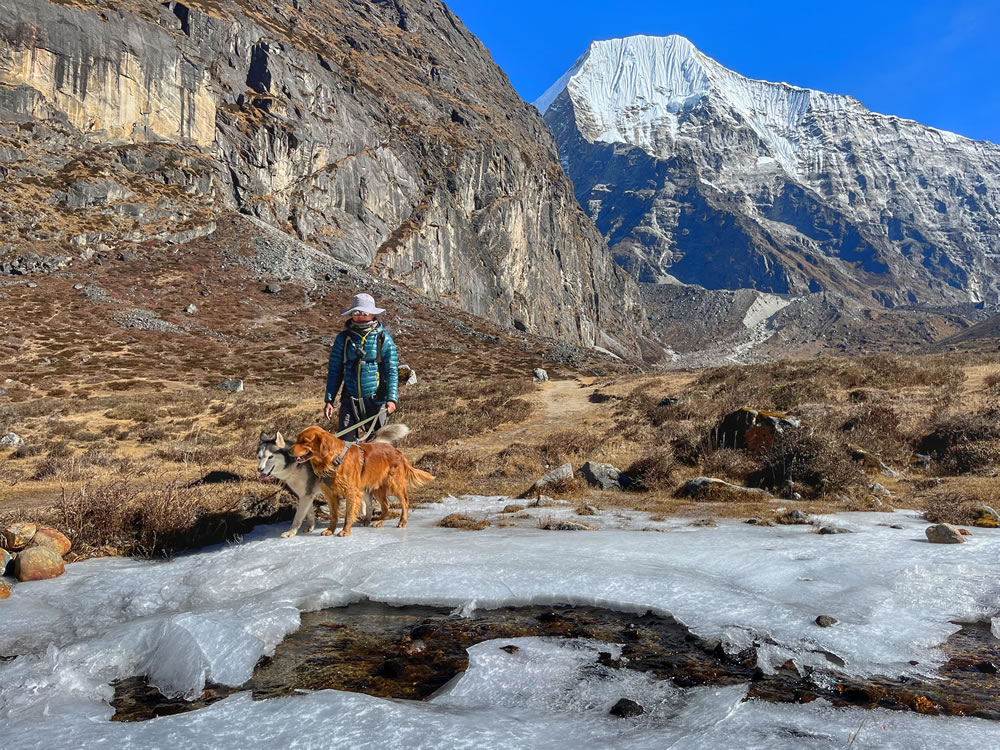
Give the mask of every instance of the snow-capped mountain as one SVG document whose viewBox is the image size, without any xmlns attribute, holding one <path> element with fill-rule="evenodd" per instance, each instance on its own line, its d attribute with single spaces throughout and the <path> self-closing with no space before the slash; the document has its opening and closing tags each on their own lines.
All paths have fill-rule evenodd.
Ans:
<svg viewBox="0 0 1000 750">
<path fill-rule="evenodd" d="M 1000 146 L 924 126 L 917 122 L 871 112 L 854 98 L 743 77 L 704 55 L 683 37 L 633 37 L 595 42 L 536 103 L 556 137 L 563 165 L 574 182 L 576 195 L 610 243 L 618 261 L 643 281 L 682 281 L 714 288 L 754 288 L 778 293 L 837 292 L 887 305 L 996 301 L 1000 290 Z"/>
</svg>

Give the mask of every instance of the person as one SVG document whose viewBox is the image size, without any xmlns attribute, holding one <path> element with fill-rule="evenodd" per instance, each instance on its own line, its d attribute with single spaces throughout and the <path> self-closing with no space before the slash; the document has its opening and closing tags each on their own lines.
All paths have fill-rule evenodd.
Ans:
<svg viewBox="0 0 1000 750">
<path fill-rule="evenodd" d="M 397 409 L 398 401 L 398 355 L 395 343 L 376 316 L 385 313 L 384 309 L 376 307 L 373 297 L 365 292 L 353 295 L 350 307 L 339 314 L 351 316 L 337 336 L 331 349 L 326 387 L 324 413 L 327 419 L 333 419 L 335 398 L 340 390 L 340 406 L 337 433 L 377 414 L 375 421 L 343 435 L 343 440 L 371 439 Z"/>
</svg>

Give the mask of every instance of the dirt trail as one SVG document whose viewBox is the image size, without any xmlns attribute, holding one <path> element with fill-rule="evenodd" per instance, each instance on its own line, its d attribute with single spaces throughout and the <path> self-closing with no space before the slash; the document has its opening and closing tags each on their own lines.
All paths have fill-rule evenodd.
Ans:
<svg viewBox="0 0 1000 750">
<path fill-rule="evenodd" d="M 607 418 L 610 413 L 608 404 L 592 403 L 589 398 L 597 389 L 592 378 L 584 379 L 558 380 L 541 383 L 537 391 L 522 397 L 533 405 L 532 415 L 524 422 L 505 426 L 461 441 L 463 445 L 474 446 L 492 451 L 503 448 L 515 442 L 534 442 L 544 435 L 566 429 L 577 429 Z"/>
</svg>

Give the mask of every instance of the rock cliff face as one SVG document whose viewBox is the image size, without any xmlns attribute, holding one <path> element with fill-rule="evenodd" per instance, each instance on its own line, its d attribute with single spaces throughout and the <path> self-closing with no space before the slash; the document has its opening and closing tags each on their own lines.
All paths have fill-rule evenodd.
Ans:
<svg viewBox="0 0 1000 750">
<path fill-rule="evenodd" d="M 581 210 L 558 163 L 554 143 L 539 114 L 517 96 L 484 47 L 442 3 L 429 0 L 294 0 L 280 4 L 243 0 L 169 2 L 0 0 L 0 181 L 0 219 L 9 230 L 2 255 L 67 253 L 98 243 L 161 241 L 180 242 L 214 231 L 213 219 L 228 209 L 251 214 L 342 259 L 506 325 L 622 353 L 634 353 L 645 328 L 636 286 L 615 264 L 600 234 Z"/>
<path fill-rule="evenodd" d="M 642 281 L 657 282 L 672 277 L 714 289 L 750 288 L 785 294 L 832 292 L 880 306 L 998 301 L 1000 279 L 1000 146 L 971 140 L 899 118 L 872 113 L 852 98 L 741 77 L 698 51 L 685 38 L 630 37 L 595 43 L 537 103 L 555 134 L 563 164 L 574 183 L 577 197 L 606 237 L 620 263 Z"/>
</svg>

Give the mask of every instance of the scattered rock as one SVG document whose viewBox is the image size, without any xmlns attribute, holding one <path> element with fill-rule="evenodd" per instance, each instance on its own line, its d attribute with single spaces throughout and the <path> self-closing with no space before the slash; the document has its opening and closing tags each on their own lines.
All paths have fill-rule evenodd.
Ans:
<svg viewBox="0 0 1000 750">
<path fill-rule="evenodd" d="M 37 288 L 38 284 L 35 282 L 29 282 L 26 284 L 27 288 Z"/>
<path fill-rule="evenodd" d="M 773 526 L 772 522 L 768 520 L 764 519 L 754 518 L 750 518 L 743 522 L 750 525 L 769 526 Z"/>
<path fill-rule="evenodd" d="M 84 289 L 85 284 L 81 283 L 78 283 L 73 286 L 74 291 L 75 290 L 79 290 L 77 291 Z"/>
<path fill-rule="evenodd" d="M 717 527 L 718 525 L 713 518 L 707 518 L 705 519 L 699 519 L 692 522 L 690 526 L 699 527 Z"/>
<path fill-rule="evenodd" d="M 19 582 L 50 579 L 61 575 L 65 569 L 65 565 L 61 556 L 51 548 L 45 547 L 31 547 L 18 554 L 15 560 L 15 574 Z"/>
<path fill-rule="evenodd" d="M 765 489 L 745 487 L 733 484 L 720 479 L 703 476 L 699 476 L 686 481 L 682 489 L 683 494 L 692 498 L 712 500 L 717 499 L 726 499 L 727 494 L 740 494 L 759 499 L 770 499 L 771 495 Z"/>
<path fill-rule="evenodd" d="M 892 497 L 892 492 L 885 487 L 879 483 L 875 483 L 869 486 L 870 491 L 875 495 Z"/>
<path fill-rule="evenodd" d="M 609 713 L 614 716 L 621 718 L 630 718 L 644 714 L 644 708 L 636 702 L 630 699 L 622 698 L 610 709 Z"/>
<path fill-rule="evenodd" d="M 57 552 L 61 557 L 66 555 L 70 550 L 72 545 L 69 539 L 63 534 L 57 530 L 50 528 L 40 528 L 35 534 L 31 541 L 30 546 L 47 547 Z"/>
<path fill-rule="evenodd" d="M 822 535 L 848 534 L 853 532 L 848 528 L 836 526 L 824 526 L 819 528 L 818 533 Z"/>
<path fill-rule="evenodd" d="M 5 575 L 8 567 L 14 559 L 14 555 L 6 549 L 0 548 L 0 576 Z"/>
<path fill-rule="evenodd" d="M 627 484 L 627 476 L 622 474 L 620 470 L 611 464 L 587 461 L 581 469 L 581 473 L 590 484 L 603 490 L 614 489 L 623 489 Z"/>
<path fill-rule="evenodd" d="M 965 543 L 965 538 L 956 527 L 950 524 L 943 523 L 929 526 L 925 531 L 927 538 L 930 543 L 943 544 Z"/>
<path fill-rule="evenodd" d="M 976 515 L 972 525 L 979 527 L 995 528 L 1000 526 L 1000 515 L 990 506 L 981 505 L 973 507 L 973 511 Z"/>
<path fill-rule="evenodd" d="M 898 478 L 901 474 L 887 466 L 879 457 L 860 447 L 852 444 L 848 444 L 847 448 L 852 458 L 857 461 L 863 464 L 866 469 L 878 470 L 884 475 L 891 478 Z M 890 494 L 887 490 L 883 487 L 886 493 Z"/>
<path fill-rule="evenodd" d="M 418 381 L 415 371 L 407 365 L 400 365 L 398 369 L 399 380 L 402 384 L 409 385 L 415 385 Z"/>
<path fill-rule="evenodd" d="M 0 600 L 7 599 L 11 594 L 11 589 L 4 583 L 0 582 Z"/>
<path fill-rule="evenodd" d="M 14 448 L 22 446 L 24 443 L 23 439 L 18 435 L 12 431 L 1 437 L 0 438 L 0 447 L 14 447 Z"/>
<path fill-rule="evenodd" d="M 831 627 L 839 621 L 831 616 L 823 615 L 819 615 L 815 620 L 816 624 L 823 628 Z"/>
<path fill-rule="evenodd" d="M 515 513 L 523 510 L 525 506 L 514 504 L 507 504 L 500 513 Z"/>
<path fill-rule="evenodd" d="M 277 294 L 281 292 L 281 286 L 277 284 L 272 283 L 268 284 L 264 287 L 264 292 L 270 294 Z"/>
<path fill-rule="evenodd" d="M 589 505 L 584 505 L 579 507 L 575 511 L 577 515 L 584 516 L 594 516 L 598 514 L 598 509 L 593 506 Z"/>
<path fill-rule="evenodd" d="M 510 654 L 517 653 L 520 649 L 518 646 L 510 644 L 512 645 L 508 645 L 500 647 L 502 650 Z"/>
<path fill-rule="evenodd" d="M 983 673 L 993 674 L 997 674 L 998 670 L 997 666 L 991 662 L 987 661 L 982 661 L 977 664 L 976 667 L 977 670 Z"/>
<path fill-rule="evenodd" d="M 238 393 L 244 391 L 244 382 L 240 379 L 228 379 L 220 383 L 219 383 L 217 387 L 223 390 L 233 393 Z"/>
<path fill-rule="evenodd" d="M 569 521 L 558 521 L 549 519 L 544 525 L 538 527 L 544 530 L 592 530 L 594 528 L 581 523 Z"/>
<path fill-rule="evenodd" d="M 713 429 L 710 435 L 711 444 L 715 447 L 733 448 L 758 453 L 771 447 L 774 441 L 775 435 L 790 429 L 801 428 L 801 420 L 783 413 L 757 410 L 747 407 L 730 413 L 723 417 Z"/>
<path fill-rule="evenodd" d="M 194 314 L 198 312 L 198 309 L 196 305 L 192 303 L 185 308 L 185 312 L 189 314 Z"/>
<path fill-rule="evenodd" d="M 14 551 L 20 550 L 28 547 L 37 530 L 36 524 L 25 522 L 20 522 L 9 525 L 3 532 L 3 545 L 7 550 Z"/>
<path fill-rule="evenodd" d="M 549 380 L 546 370 L 539 368 L 535 368 L 533 372 L 533 378 L 534 382 L 545 382 Z"/>
<path fill-rule="evenodd" d="M 551 484 L 555 484 L 566 481 L 572 480 L 574 475 L 572 465 L 568 463 L 566 463 L 549 472 L 535 482 L 532 489 L 536 490 Z"/>
<path fill-rule="evenodd" d="M 555 501 L 552 497 L 545 495 L 538 495 L 535 501 L 532 503 L 532 507 L 550 507 L 555 505 Z"/>
</svg>

